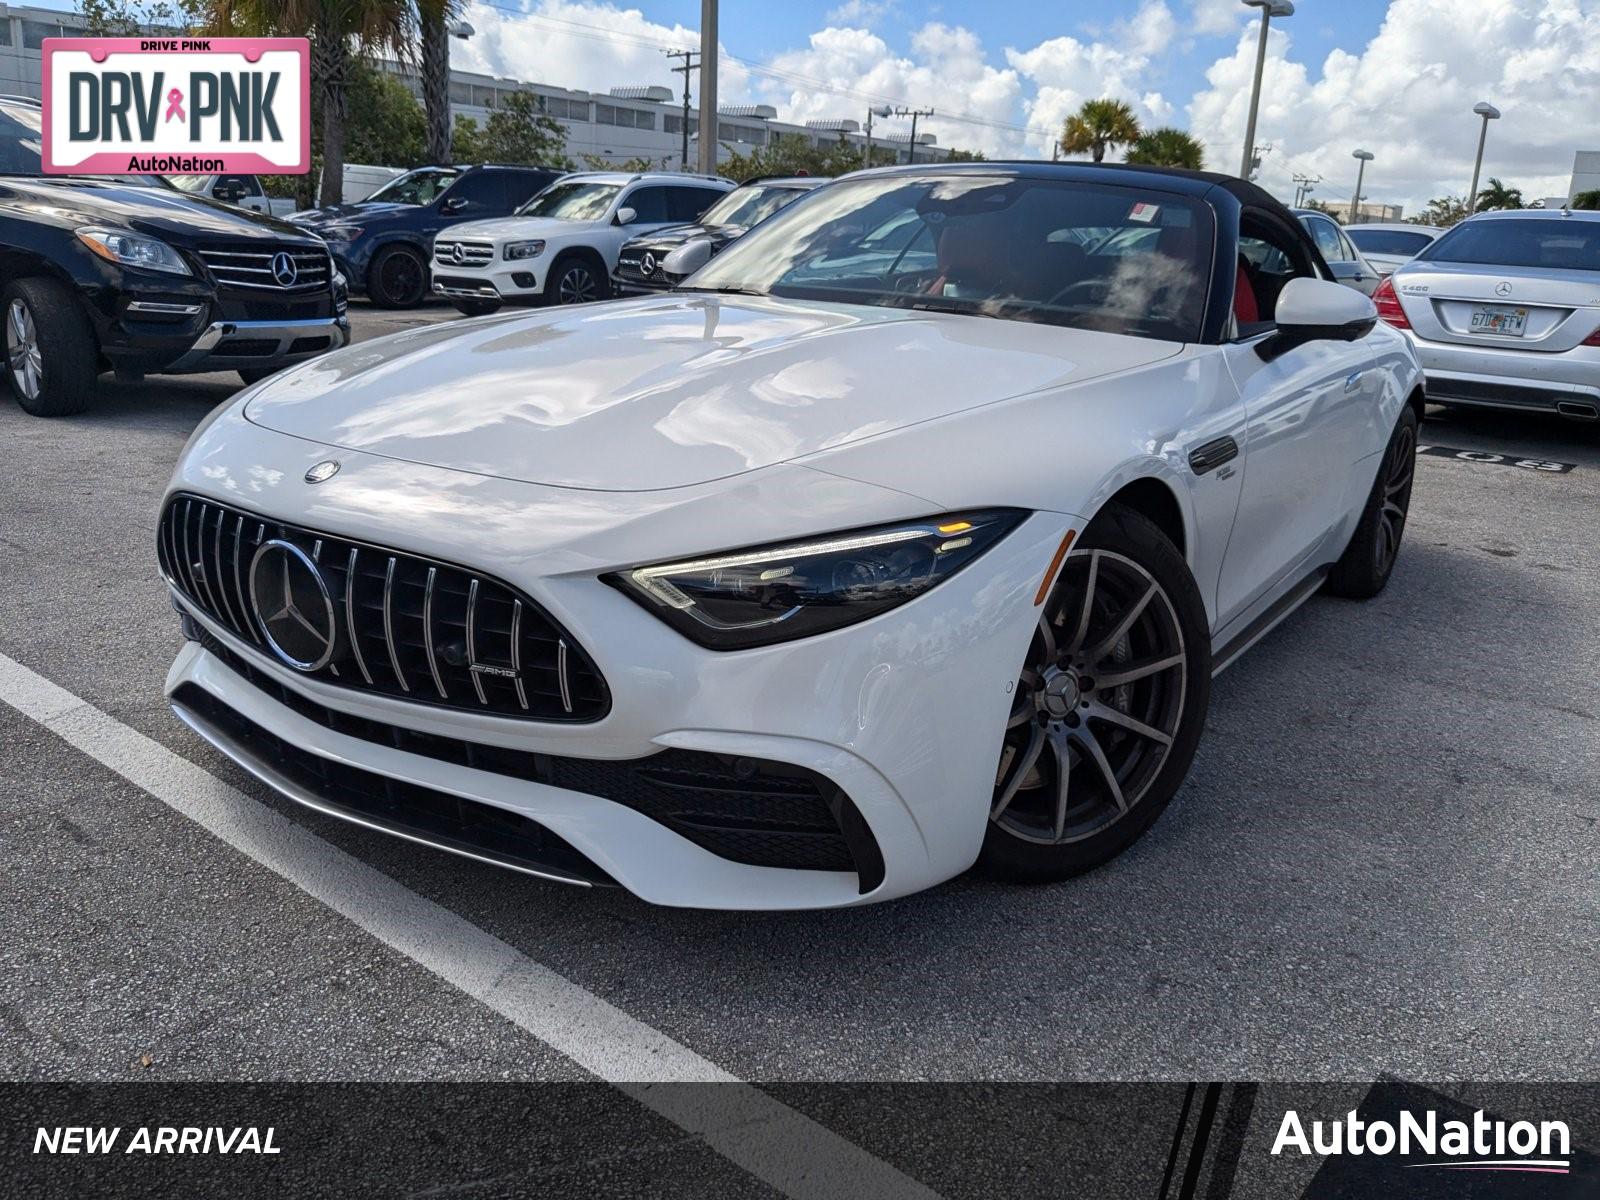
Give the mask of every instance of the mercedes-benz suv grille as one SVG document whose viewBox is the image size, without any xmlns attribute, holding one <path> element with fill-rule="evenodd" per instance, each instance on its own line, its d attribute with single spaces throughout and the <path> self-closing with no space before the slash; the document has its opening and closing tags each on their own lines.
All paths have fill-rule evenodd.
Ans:
<svg viewBox="0 0 1600 1200">
<path fill-rule="evenodd" d="M 491 262 L 494 256 L 494 246 L 488 243 L 441 239 L 435 242 L 434 251 L 434 260 L 441 265 L 474 266 L 485 266 Z"/>
<path fill-rule="evenodd" d="M 163 574 L 190 602 L 240 640 L 320 681 L 423 703 L 548 721 L 591 722 L 609 712 L 609 693 L 600 672 L 572 637 L 535 603 L 500 582 L 456 566 L 271 521 L 194 496 L 178 494 L 165 507 L 158 529 L 158 550 Z M 289 610 L 291 566 L 300 575 L 295 598 L 312 596 L 310 617 L 298 612 L 299 638 L 326 652 L 296 662 L 271 635 L 271 622 L 283 614 L 259 611 L 257 599 L 263 593 L 273 597 L 267 608 Z M 276 546 L 262 563 L 284 571 L 280 606 L 276 575 L 251 585 L 252 567 L 263 546 Z"/>
<path fill-rule="evenodd" d="M 242 288 L 299 291 L 327 288 L 331 275 L 331 261 L 327 251 L 301 247 L 274 249 L 245 248 L 227 249 L 208 247 L 198 251 L 199 256 L 220 284 Z"/>
</svg>

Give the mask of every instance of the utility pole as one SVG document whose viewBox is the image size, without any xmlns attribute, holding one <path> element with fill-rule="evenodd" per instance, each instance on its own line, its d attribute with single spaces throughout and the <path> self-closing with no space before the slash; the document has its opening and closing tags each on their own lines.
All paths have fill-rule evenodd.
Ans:
<svg viewBox="0 0 1600 1200">
<path fill-rule="evenodd" d="M 690 50 L 676 51 L 663 51 L 670 58 L 681 58 L 684 65 L 671 68 L 675 73 L 682 73 L 684 77 L 682 112 L 681 150 L 680 171 L 689 172 L 690 82 L 690 74 L 699 67 L 695 52 Z"/>
<path fill-rule="evenodd" d="M 699 142 L 699 167 L 702 174 L 716 174 L 718 142 L 717 74 L 718 56 L 718 0 L 701 0 L 700 99 Z"/>
<path fill-rule="evenodd" d="M 866 129 L 866 139 L 864 167 L 869 168 L 873 166 L 872 150 L 873 146 L 873 123 L 875 117 L 887 117 L 893 115 L 893 109 L 887 105 L 869 107 L 867 114 Z"/>
<path fill-rule="evenodd" d="M 915 164 L 916 135 L 917 125 L 919 117 L 934 115 L 934 110 L 930 108 L 924 109 L 914 109 L 902 107 L 894 109 L 894 115 L 901 116 L 910 116 L 912 120 L 908 157 L 908 162 Z"/>
</svg>

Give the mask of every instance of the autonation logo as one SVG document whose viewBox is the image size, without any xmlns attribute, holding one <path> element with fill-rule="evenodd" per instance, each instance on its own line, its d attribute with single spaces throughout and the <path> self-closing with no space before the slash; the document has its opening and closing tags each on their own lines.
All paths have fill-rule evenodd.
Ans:
<svg viewBox="0 0 1600 1200">
<path fill-rule="evenodd" d="M 1366 1155 L 1408 1157 L 1415 1155 L 1436 1160 L 1404 1164 L 1407 1168 L 1567 1175 L 1571 1170 L 1569 1128 L 1563 1121 L 1504 1121 L 1490 1118 L 1480 1109 L 1469 1120 L 1440 1120 L 1438 1112 L 1428 1111 L 1419 1116 L 1401 1109 L 1397 1121 L 1363 1120 L 1354 1109 L 1343 1120 L 1312 1120 L 1309 1133 L 1298 1112 L 1291 1109 L 1284 1116 L 1271 1152 L 1275 1156 L 1294 1150 L 1303 1156 Z"/>
</svg>

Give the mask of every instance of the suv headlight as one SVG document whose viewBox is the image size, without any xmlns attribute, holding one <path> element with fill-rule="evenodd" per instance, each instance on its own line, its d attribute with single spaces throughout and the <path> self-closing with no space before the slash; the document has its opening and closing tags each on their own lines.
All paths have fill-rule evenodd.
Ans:
<svg viewBox="0 0 1600 1200">
<path fill-rule="evenodd" d="M 507 243 L 503 249 L 503 259 L 508 260 L 519 260 L 535 258 L 542 253 L 545 248 L 545 242 L 541 240 L 529 240 Z"/>
<path fill-rule="evenodd" d="M 1026 514 L 1020 510 L 1003 509 L 954 514 L 711 557 L 634 568 L 604 577 L 690 639 L 711 649 L 732 650 L 783 642 L 847 626 L 912 600 L 964 568 L 1016 527 Z"/>
<path fill-rule="evenodd" d="M 155 239 L 125 232 L 94 227 L 86 227 L 76 230 L 77 237 L 93 252 L 103 258 L 119 265 L 183 275 L 191 274 L 190 268 L 177 251 L 165 243 Z"/>
<path fill-rule="evenodd" d="M 363 227 L 345 224 L 335 224 L 323 228 L 316 232 L 327 242 L 349 243 L 357 239 L 363 233 Z"/>
</svg>

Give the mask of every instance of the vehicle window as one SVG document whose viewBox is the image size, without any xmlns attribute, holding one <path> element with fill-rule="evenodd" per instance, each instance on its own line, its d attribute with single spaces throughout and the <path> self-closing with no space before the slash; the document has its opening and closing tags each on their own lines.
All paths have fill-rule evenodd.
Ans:
<svg viewBox="0 0 1600 1200">
<path fill-rule="evenodd" d="M 998 175 L 932 174 L 867 177 L 835 183 L 763 223 L 696 274 L 691 290 L 724 290 L 956 313 L 1084 328 L 1181 341 L 1198 339 L 1215 242 L 1214 223 L 1208 207 L 1185 197 L 1139 188 Z M 1065 235 L 1073 230 L 1100 230 L 1088 243 Z M 1117 252 L 1097 252 L 1114 243 Z"/>
<path fill-rule="evenodd" d="M 498 211 L 507 208 L 505 183 L 499 171 L 478 171 L 459 176 L 454 183 L 441 194 L 454 203 L 456 211 Z"/>
<path fill-rule="evenodd" d="M 1494 219 L 1469 221 L 1455 227 L 1425 248 L 1417 259 L 1465 264 L 1600 271 L 1600 221 L 1555 217 L 1542 219 Z"/>
<path fill-rule="evenodd" d="M 1350 239 L 1341 231 L 1339 235 L 1340 257 L 1341 261 L 1357 261 L 1360 256 Z"/>
<path fill-rule="evenodd" d="M 368 201 L 415 205 L 426 205 L 431 203 L 446 191 L 459 175 L 459 171 L 443 168 L 423 168 L 406 173 L 389 182 L 367 197 Z"/>
<path fill-rule="evenodd" d="M 29 106 L 0 104 L 0 175 L 42 177 L 42 110 Z M 166 189 L 172 186 L 160 177 L 144 175 L 52 175 L 52 179 L 93 180 L 143 188 Z"/>
<path fill-rule="evenodd" d="M 1322 218 L 1307 218 L 1305 223 L 1324 258 L 1329 263 L 1348 260 L 1348 256 L 1344 254 L 1340 241 L 1338 228 L 1329 220 Z"/>
<path fill-rule="evenodd" d="M 605 183 L 572 181 L 554 183 L 537 195 L 519 210 L 518 215 L 577 221 L 593 221 L 603 219 L 620 191 L 620 185 Z"/>
<path fill-rule="evenodd" d="M 727 193 L 720 190 L 698 187 L 673 187 L 668 194 L 669 220 L 685 222 L 699 222 L 705 213 Z"/>
<path fill-rule="evenodd" d="M 1247 210 L 1241 219 L 1238 266 L 1235 284 L 1236 295 L 1234 309 L 1242 335 L 1251 336 L 1273 322 L 1278 298 L 1285 286 L 1294 278 L 1317 278 L 1318 274 L 1303 241 L 1293 237 L 1276 222 L 1265 220 Z"/>
<path fill-rule="evenodd" d="M 192 193 L 203 191 L 213 176 L 204 175 L 180 174 L 168 176 L 168 182 L 181 191 Z"/>
<path fill-rule="evenodd" d="M 234 187 L 239 188 L 245 196 L 259 196 L 263 194 L 261 187 L 254 176 L 240 175 L 226 175 L 218 177 L 215 187 L 221 187 L 225 190 Z"/>
<path fill-rule="evenodd" d="M 520 207 L 552 181 L 554 177 L 553 173 L 546 171 L 514 171 L 506 172 L 508 192 L 508 203 L 514 208 Z"/>
<path fill-rule="evenodd" d="M 635 224 L 657 224 L 669 221 L 668 194 L 669 189 L 657 186 L 637 187 L 623 198 L 623 206 L 634 208 L 636 213 Z"/>
<path fill-rule="evenodd" d="M 1428 246 L 1433 239 L 1427 233 L 1368 229 L 1354 227 L 1345 231 L 1358 248 L 1367 253 L 1398 256 L 1412 256 Z"/>
<path fill-rule="evenodd" d="M 718 197 L 701 219 L 708 225 L 727 225 L 747 228 L 772 215 L 806 193 L 810 189 L 755 185 L 746 185 Z"/>
</svg>

